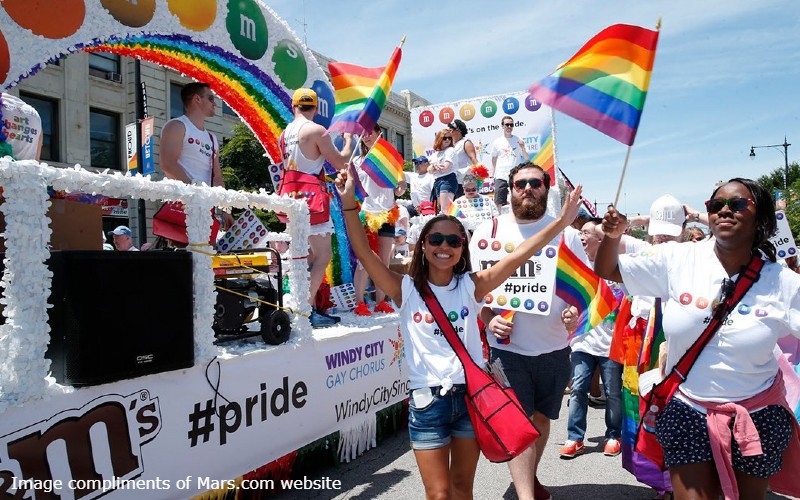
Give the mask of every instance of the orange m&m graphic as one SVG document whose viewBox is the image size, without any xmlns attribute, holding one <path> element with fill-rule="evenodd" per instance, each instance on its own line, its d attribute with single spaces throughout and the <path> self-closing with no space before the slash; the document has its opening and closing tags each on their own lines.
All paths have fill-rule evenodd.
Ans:
<svg viewBox="0 0 800 500">
<path fill-rule="evenodd" d="M 13 20 L 20 26 L 31 31 L 35 34 L 52 39 L 58 39 L 67 37 L 73 34 L 80 28 L 84 21 L 86 9 L 83 0 L 3 0 L 2 6 Z"/>
<path fill-rule="evenodd" d="M 194 31 L 204 31 L 210 27 L 214 22 L 216 18 L 216 0 L 167 0 L 169 11 L 179 19 L 181 25 Z"/>
<path fill-rule="evenodd" d="M 130 27 L 142 27 L 152 20 L 155 10 L 155 0 L 139 0 L 132 2 L 129 0 L 101 0 L 101 3 L 118 22 Z"/>
</svg>

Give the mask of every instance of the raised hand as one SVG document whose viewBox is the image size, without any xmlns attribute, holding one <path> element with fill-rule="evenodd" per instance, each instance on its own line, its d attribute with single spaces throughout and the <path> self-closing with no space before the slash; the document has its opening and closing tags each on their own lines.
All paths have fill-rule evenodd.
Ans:
<svg viewBox="0 0 800 500">
<path fill-rule="evenodd" d="M 561 216 L 568 224 L 576 219 L 582 200 L 581 193 L 582 195 L 582 186 L 580 183 L 573 191 L 568 194 L 562 207 Z"/>
<path fill-rule="evenodd" d="M 627 227 L 627 218 L 618 212 L 615 207 L 610 204 L 608 210 L 603 219 L 602 226 L 604 234 L 608 237 L 613 238 L 620 238 Z"/>
<path fill-rule="evenodd" d="M 347 164 L 345 168 L 340 169 L 335 180 L 334 179 L 334 184 L 343 202 L 346 200 L 349 201 L 355 201 L 355 184 L 354 177 L 356 174 L 353 164 Z"/>
</svg>

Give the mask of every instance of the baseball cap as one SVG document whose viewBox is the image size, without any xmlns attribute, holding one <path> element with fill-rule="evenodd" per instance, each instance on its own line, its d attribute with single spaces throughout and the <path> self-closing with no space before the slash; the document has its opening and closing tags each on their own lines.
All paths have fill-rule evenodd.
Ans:
<svg viewBox="0 0 800 500">
<path fill-rule="evenodd" d="M 660 235 L 677 236 L 682 233 L 685 220 L 685 211 L 683 205 L 674 197 L 670 195 L 663 195 L 655 200 L 652 204 L 650 210 L 650 218 L 648 226 L 648 235 Z"/>
<path fill-rule="evenodd" d="M 435 214 L 436 211 L 433 202 L 426 201 L 420 203 L 419 210 L 420 215 L 430 215 Z"/>
<path fill-rule="evenodd" d="M 132 234 L 131 230 L 126 226 L 117 226 L 113 231 L 109 231 L 109 235 L 115 235 L 119 236 L 124 235 L 131 236 Z"/>
<path fill-rule="evenodd" d="M 412 159 L 413 164 L 417 164 L 425 162 L 429 162 L 428 158 L 426 156 L 422 155 Z"/>
<path fill-rule="evenodd" d="M 292 105 L 307 105 L 316 106 L 318 103 L 318 97 L 315 91 L 311 89 L 305 88 L 298 88 L 294 93 L 292 99 Z"/>
<path fill-rule="evenodd" d="M 407 235 L 407 231 L 406 230 L 401 228 L 397 228 L 395 232 L 395 236 L 402 236 Z"/>
<path fill-rule="evenodd" d="M 448 124 L 448 128 L 455 130 L 459 130 L 462 136 L 466 136 L 468 132 L 467 126 L 463 121 L 459 119 L 455 119 L 454 121 Z"/>
</svg>

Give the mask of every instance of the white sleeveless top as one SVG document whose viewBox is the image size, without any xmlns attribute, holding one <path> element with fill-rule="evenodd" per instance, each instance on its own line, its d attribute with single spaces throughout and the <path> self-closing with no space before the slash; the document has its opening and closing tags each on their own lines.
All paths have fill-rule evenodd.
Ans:
<svg viewBox="0 0 800 500">
<path fill-rule="evenodd" d="M 283 133 L 283 148 L 282 146 L 284 170 L 297 170 L 304 173 L 315 175 L 319 175 L 322 170 L 325 159 L 321 154 L 316 160 L 311 160 L 304 156 L 299 144 L 299 134 L 302 127 L 312 122 L 305 120 L 295 121 L 289 123 Z"/>
<path fill-rule="evenodd" d="M 473 163 L 465 151 L 465 145 L 468 139 L 464 137 L 453 146 L 453 159 L 452 157 L 453 170 L 456 174 L 459 184 L 463 184 L 463 179 Z"/>
<path fill-rule="evenodd" d="M 213 156 L 217 154 L 217 140 L 211 133 L 204 129 L 197 128 L 184 114 L 168 122 L 181 121 L 185 128 L 182 151 L 177 163 L 184 171 L 193 183 L 204 183 L 210 186 L 212 178 Z"/>
</svg>

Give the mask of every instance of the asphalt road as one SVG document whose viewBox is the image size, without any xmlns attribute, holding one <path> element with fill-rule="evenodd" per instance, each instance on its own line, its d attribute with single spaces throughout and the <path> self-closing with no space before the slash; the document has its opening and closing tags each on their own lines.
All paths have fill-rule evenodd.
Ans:
<svg viewBox="0 0 800 500">
<path fill-rule="evenodd" d="M 602 454 L 604 426 L 603 409 L 590 408 L 588 416 L 588 428 L 585 454 L 570 460 L 562 460 L 558 454 L 558 448 L 566 438 L 566 423 L 567 409 L 565 396 L 560 419 L 552 423 L 550 439 L 538 473 L 539 479 L 550 491 L 554 498 L 588 498 L 651 499 L 654 495 L 652 490 L 636 482 L 632 475 L 621 468 L 621 457 L 607 457 Z M 375 450 L 371 450 L 354 462 L 321 472 L 320 476 L 328 475 L 342 480 L 342 490 L 338 492 L 327 491 L 307 498 L 358 499 L 388 499 L 424 498 L 424 491 L 420 475 L 417 471 L 413 453 L 409 450 L 407 432 L 400 432 Z M 473 493 L 476 499 L 517 499 L 506 464 L 494 464 L 480 457 Z M 285 498 L 292 498 L 297 496 L 286 494 Z"/>
<path fill-rule="evenodd" d="M 551 435 L 538 474 L 540 480 L 550 491 L 554 499 L 631 499 L 652 500 L 655 495 L 654 490 L 637 482 L 633 476 L 621 467 L 621 457 L 603 456 L 604 408 L 589 408 L 586 453 L 573 459 L 561 459 L 557 451 L 566 438 L 567 401 L 565 396 L 559 420 L 552 422 Z M 283 500 L 294 499 L 374 499 L 391 500 L 424 498 L 424 491 L 413 453 L 409 448 L 407 431 L 404 429 L 352 462 L 322 471 L 314 475 L 315 479 L 341 480 L 341 489 L 282 493 L 275 498 Z M 478 466 L 474 489 L 475 499 L 517 499 L 507 466 L 503 464 L 494 464 L 481 457 Z M 768 499 L 785 498 L 769 494 Z"/>
</svg>

